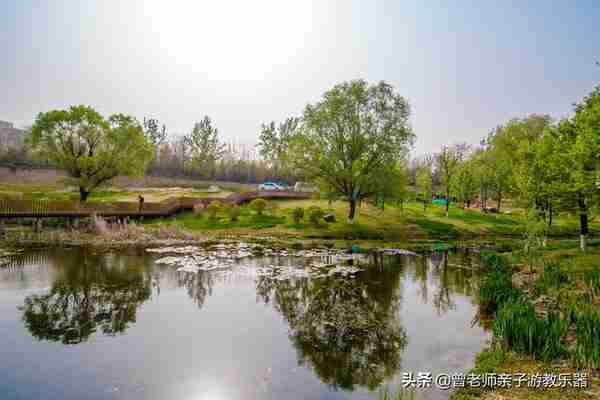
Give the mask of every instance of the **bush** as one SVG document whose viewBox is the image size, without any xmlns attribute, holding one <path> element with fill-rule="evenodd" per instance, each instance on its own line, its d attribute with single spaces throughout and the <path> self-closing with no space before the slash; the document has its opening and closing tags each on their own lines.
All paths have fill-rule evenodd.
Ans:
<svg viewBox="0 0 600 400">
<path fill-rule="evenodd" d="M 250 205 L 250 208 L 254 210 L 258 215 L 262 215 L 267 206 L 267 204 L 266 200 L 259 198 L 252 200 L 249 205 Z"/>
<path fill-rule="evenodd" d="M 212 220 L 216 219 L 217 214 L 221 208 L 221 203 L 218 201 L 212 201 L 206 208 L 207 211 L 210 219 Z"/>
<path fill-rule="evenodd" d="M 308 209 L 309 221 L 315 225 L 319 225 L 321 220 L 325 214 L 324 210 L 317 206 L 312 206 Z"/>
<path fill-rule="evenodd" d="M 292 212 L 292 217 L 295 223 L 298 224 L 304 217 L 304 209 L 301 207 L 296 207 Z"/>
<path fill-rule="evenodd" d="M 231 221 L 233 222 L 237 221 L 241 213 L 240 207 L 236 205 L 232 206 L 228 209 L 228 214 L 230 218 Z"/>
</svg>

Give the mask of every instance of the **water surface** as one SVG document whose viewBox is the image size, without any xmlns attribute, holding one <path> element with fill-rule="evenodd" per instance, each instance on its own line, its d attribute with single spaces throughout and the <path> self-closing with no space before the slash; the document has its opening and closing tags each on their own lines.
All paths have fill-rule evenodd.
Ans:
<svg viewBox="0 0 600 400">
<path fill-rule="evenodd" d="M 296 265 L 306 261 L 295 257 L 245 258 L 229 270 L 197 273 L 177 272 L 176 268 L 154 263 L 160 256 L 137 250 L 115 253 L 96 253 L 86 248 L 28 253 L 0 271 L 0 391 L 3 399 L 153 399 L 226 400 L 249 399 L 374 399 L 382 386 L 394 390 L 402 381 L 402 373 L 423 371 L 452 373 L 468 371 L 487 338 L 487 333 L 473 321 L 477 311 L 473 296 L 479 281 L 474 268 L 478 256 L 467 253 L 434 253 L 429 256 L 389 256 L 354 261 L 364 270 L 353 276 L 311 277 L 278 280 L 252 272 L 263 265 Z M 447 399 L 447 391 L 418 391 L 418 399 Z"/>
</svg>

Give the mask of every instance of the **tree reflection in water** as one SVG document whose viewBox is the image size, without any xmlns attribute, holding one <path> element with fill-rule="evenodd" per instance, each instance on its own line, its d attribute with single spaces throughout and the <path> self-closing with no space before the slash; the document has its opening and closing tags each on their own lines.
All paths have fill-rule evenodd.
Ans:
<svg viewBox="0 0 600 400">
<path fill-rule="evenodd" d="M 99 331 L 106 335 L 116 335 L 125 331 L 136 319 L 137 308 L 151 297 L 153 283 L 144 257 L 115 257 L 111 255 L 90 254 L 87 250 L 74 250 L 62 255 L 53 263 L 57 269 L 57 275 L 48 294 L 27 296 L 21 309 L 22 317 L 26 327 L 33 336 L 41 340 L 57 341 L 66 344 L 76 344 L 86 341 L 94 333 Z"/>
<path fill-rule="evenodd" d="M 185 272 L 183 271 L 178 271 L 176 277 L 177 286 L 186 288 L 189 297 L 196 303 L 199 308 L 202 308 L 207 298 L 211 295 L 214 284 L 214 275 L 207 271 L 200 271 L 196 273 Z"/>
<path fill-rule="evenodd" d="M 257 284 L 257 294 L 266 303 L 272 302 L 274 307 L 281 313 L 289 325 L 290 339 L 297 350 L 300 364 L 310 365 L 321 380 L 334 388 L 352 389 L 357 385 L 374 389 L 386 379 L 391 377 L 400 369 L 401 363 L 400 355 L 407 342 L 405 330 L 399 319 L 399 311 L 401 296 L 400 290 L 402 265 L 390 259 L 381 259 L 354 278 L 333 277 L 317 279 L 301 279 L 278 281 L 268 277 L 259 277 Z"/>
</svg>

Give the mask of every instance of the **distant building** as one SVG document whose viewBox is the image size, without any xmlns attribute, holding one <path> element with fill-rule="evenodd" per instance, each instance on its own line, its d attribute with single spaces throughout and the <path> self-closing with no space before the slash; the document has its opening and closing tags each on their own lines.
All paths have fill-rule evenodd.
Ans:
<svg viewBox="0 0 600 400">
<path fill-rule="evenodd" d="M 26 131 L 22 129 L 15 128 L 12 123 L 5 121 L 0 120 L 0 149 L 4 149 L 8 148 L 19 149 L 23 147 L 25 143 Z"/>
</svg>

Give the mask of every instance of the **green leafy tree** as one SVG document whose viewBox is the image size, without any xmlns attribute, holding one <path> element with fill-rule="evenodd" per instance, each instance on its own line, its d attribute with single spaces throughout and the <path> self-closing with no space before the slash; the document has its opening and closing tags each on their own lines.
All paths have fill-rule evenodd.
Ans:
<svg viewBox="0 0 600 400">
<path fill-rule="evenodd" d="M 468 208 L 475 197 L 477 193 L 478 188 L 474 170 L 474 163 L 470 159 L 460 163 L 456 171 L 455 177 L 453 180 L 453 191 L 456 195 L 458 201 Z"/>
<path fill-rule="evenodd" d="M 323 182 L 331 189 L 349 202 L 348 222 L 353 222 L 357 203 L 366 198 L 376 195 L 381 189 L 382 176 L 388 173 L 391 166 L 400 161 L 413 138 L 413 134 L 408 124 L 409 110 L 408 102 L 401 96 L 395 92 L 392 86 L 384 82 L 372 85 L 362 80 L 340 83 L 324 94 L 323 99 L 315 104 L 307 105 L 304 112 L 302 129 L 293 137 L 290 153 L 294 166 L 310 179 Z"/>
<path fill-rule="evenodd" d="M 114 114 L 106 119 L 89 106 L 74 106 L 66 110 L 56 110 L 38 114 L 31 131 L 31 144 L 38 153 L 66 171 L 79 187 L 80 201 L 86 201 L 90 192 L 118 175 L 128 175 L 133 176 L 142 174 L 146 164 L 153 158 L 153 147 L 145 135 L 142 127 L 135 118 L 121 114 Z"/>
<path fill-rule="evenodd" d="M 446 201 L 445 210 L 446 217 L 448 217 L 451 190 L 453 185 L 453 179 L 455 179 L 455 175 L 460 163 L 462 160 L 466 151 L 466 145 L 456 145 L 454 146 L 443 146 L 440 152 L 436 157 L 436 163 L 441 182 L 445 189 L 445 197 Z"/>
<path fill-rule="evenodd" d="M 431 201 L 432 193 L 432 164 L 431 159 L 424 159 L 418 164 L 416 172 L 416 184 L 418 196 L 420 197 L 423 202 L 423 210 L 426 211 L 427 205 Z"/>
<path fill-rule="evenodd" d="M 271 122 L 267 124 L 262 124 L 261 131 L 259 138 L 259 147 L 261 157 L 270 163 L 273 169 L 273 176 L 288 176 L 291 172 L 291 167 L 289 157 L 288 147 L 299 129 L 301 122 L 300 118 L 292 117 L 287 119 L 277 126 L 275 122 Z"/>
<path fill-rule="evenodd" d="M 212 126 L 212 120 L 206 115 L 203 120 L 195 124 L 191 133 L 184 138 L 186 144 L 190 153 L 189 165 L 202 171 L 204 177 L 211 179 L 215 177 L 216 166 L 217 162 L 221 159 L 224 153 L 224 145 L 219 142 L 218 133 L 218 129 Z"/>
</svg>

